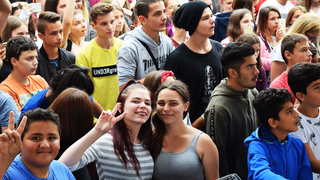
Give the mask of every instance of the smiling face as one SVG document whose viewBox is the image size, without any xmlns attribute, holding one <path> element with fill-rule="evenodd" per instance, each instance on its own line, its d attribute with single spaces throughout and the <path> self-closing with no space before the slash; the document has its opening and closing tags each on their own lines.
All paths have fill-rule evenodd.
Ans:
<svg viewBox="0 0 320 180">
<path fill-rule="evenodd" d="M 70 35 L 72 35 L 78 37 L 83 37 L 87 35 L 87 25 L 83 16 L 81 13 L 77 13 L 79 14 L 74 15 L 73 21 L 70 29 Z"/>
<path fill-rule="evenodd" d="M 136 88 L 138 89 L 133 89 L 129 94 L 125 101 L 123 109 L 127 114 L 124 118 L 125 123 L 130 126 L 131 123 L 131 125 L 136 124 L 141 125 L 145 123 L 149 118 L 151 113 L 151 101 L 150 94 L 147 90 L 140 88 Z"/>
<path fill-rule="evenodd" d="M 213 17 L 212 19 L 212 12 L 208 6 L 203 12 L 203 13 L 197 27 L 194 32 L 194 33 L 202 35 L 208 37 L 212 36 L 214 33 L 214 23 L 215 21 Z M 191 37 L 193 35 L 192 33 Z"/>
<path fill-rule="evenodd" d="M 247 88 L 254 88 L 256 85 L 257 80 L 259 72 L 256 65 L 257 65 L 256 56 L 254 55 L 246 57 L 245 58 L 245 62 L 241 65 L 240 69 L 240 73 L 237 72 L 237 83 L 240 88 L 238 88 L 244 90 Z"/>
<path fill-rule="evenodd" d="M 14 71 L 18 71 L 19 73 L 20 74 L 26 77 L 30 75 L 34 75 L 36 72 L 37 67 L 38 63 L 37 56 L 38 58 L 37 49 L 32 50 L 22 51 L 19 57 L 19 61 L 14 58 L 11 59 L 11 62 L 13 66 Z"/>
<path fill-rule="evenodd" d="M 113 38 L 115 30 L 115 20 L 113 12 L 110 12 L 104 15 L 99 15 L 96 20 L 96 23 L 91 22 L 92 27 L 97 31 L 97 34 L 99 38 Z"/>
<path fill-rule="evenodd" d="M 183 99 L 182 98 L 178 92 L 170 89 L 164 89 L 158 94 L 157 107 L 157 113 L 160 119 L 167 125 L 173 124 L 180 121 L 182 122 L 184 117 L 183 118 L 184 112 L 186 112 L 187 111 L 189 106 L 189 102 L 184 103 Z"/>
<path fill-rule="evenodd" d="M 29 125 L 28 131 L 24 133 L 24 136 L 22 142 L 21 155 L 21 159 L 24 165 L 31 171 L 35 168 L 44 167 L 48 167 L 49 169 L 50 164 L 56 157 L 60 147 L 60 138 L 58 129 L 57 125 L 50 121 L 36 121 Z"/>
</svg>

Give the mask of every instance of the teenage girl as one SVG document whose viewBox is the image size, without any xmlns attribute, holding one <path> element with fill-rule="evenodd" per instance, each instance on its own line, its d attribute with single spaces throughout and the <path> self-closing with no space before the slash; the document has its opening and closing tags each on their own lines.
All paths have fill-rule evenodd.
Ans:
<svg viewBox="0 0 320 180">
<path fill-rule="evenodd" d="M 305 7 L 298 5 L 297 5 L 290 9 L 290 11 L 288 13 L 286 20 L 286 28 L 289 28 L 302 14 L 307 13 L 307 11 Z"/>
</svg>

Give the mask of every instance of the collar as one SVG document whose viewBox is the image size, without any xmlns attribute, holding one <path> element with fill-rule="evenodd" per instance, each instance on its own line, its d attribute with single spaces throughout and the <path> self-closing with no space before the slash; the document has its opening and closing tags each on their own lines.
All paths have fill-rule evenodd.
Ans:
<svg viewBox="0 0 320 180">
<path fill-rule="evenodd" d="M 48 55 L 47 54 L 43 46 L 42 44 L 42 46 L 39 51 L 39 52 L 43 57 L 45 60 L 49 61 Z M 61 49 L 59 48 L 58 47 L 59 57 L 61 57 Z"/>
</svg>

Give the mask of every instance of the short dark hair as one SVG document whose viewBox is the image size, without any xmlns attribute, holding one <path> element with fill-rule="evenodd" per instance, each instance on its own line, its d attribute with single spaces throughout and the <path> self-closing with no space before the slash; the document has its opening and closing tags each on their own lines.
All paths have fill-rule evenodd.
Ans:
<svg viewBox="0 0 320 180">
<path fill-rule="evenodd" d="M 30 110 L 21 115 L 18 124 L 20 124 L 24 116 L 25 116 L 27 117 L 27 121 L 23 132 L 21 135 L 21 139 L 23 142 L 24 135 L 28 130 L 30 125 L 35 122 L 44 121 L 50 121 L 57 125 L 59 134 L 60 137 L 61 131 L 59 116 L 51 109 L 47 109 L 35 108 L 37 109 Z"/>
<path fill-rule="evenodd" d="M 77 65 L 73 64 L 62 70 L 56 75 L 51 79 L 50 85 L 52 89 L 52 95 L 50 99 L 54 100 L 66 89 L 70 87 L 78 88 L 78 89 L 82 90 L 88 94 L 89 96 L 93 94 L 94 90 L 94 86 L 92 81 L 89 76 L 88 73 L 90 69 L 87 67 L 81 67 Z"/>
<path fill-rule="evenodd" d="M 17 37 L 10 38 L 7 44 L 6 49 L 6 58 L 8 61 L 10 65 L 11 69 L 13 69 L 13 66 L 11 62 L 11 58 L 16 58 L 14 59 L 19 60 L 19 58 L 22 52 L 30 50 L 37 50 L 37 46 L 34 41 L 33 42 L 30 38 L 23 36 L 15 36 Z"/>
<path fill-rule="evenodd" d="M 47 26 L 47 23 L 54 23 L 60 20 L 60 15 L 56 14 L 58 13 L 47 11 L 42 12 L 39 16 L 39 17 L 37 21 L 37 28 L 38 32 L 42 33 L 44 36 L 45 32 Z"/>
<path fill-rule="evenodd" d="M 285 89 L 279 88 L 281 89 L 269 88 L 271 89 L 266 89 L 260 92 L 253 101 L 253 107 L 255 108 L 258 118 L 260 122 L 265 128 L 270 129 L 269 121 L 268 123 L 269 118 L 273 118 L 275 120 L 280 120 L 279 116 L 279 112 L 283 109 L 285 103 L 290 102 L 292 102 L 292 96 L 287 89 Z"/>
<path fill-rule="evenodd" d="M 287 57 L 286 59 L 285 54 L 284 56 L 285 51 L 289 51 L 291 54 L 295 51 L 294 50 L 296 44 L 302 42 L 300 41 L 304 41 L 308 42 L 308 38 L 305 36 L 301 34 L 293 33 L 295 34 L 290 34 L 285 36 L 281 42 L 281 54 L 286 64 L 288 64 Z"/>
<path fill-rule="evenodd" d="M 116 8 L 111 4 L 103 3 L 100 2 L 100 3 L 95 4 L 92 8 L 90 12 L 90 16 L 91 20 L 95 25 L 96 23 L 96 19 L 97 21 L 98 16 L 102 16 L 111 12 Z"/>
<path fill-rule="evenodd" d="M 135 13 L 136 17 L 143 16 L 147 18 L 148 18 L 148 14 L 150 11 L 150 5 L 157 2 L 161 2 L 163 0 L 140 0 L 136 2 L 134 9 L 134 15 Z"/>
<path fill-rule="evenodd" d="M 288 74 L 288 83 L 295 97 L 297 92 L 300 92 L 306 95 L 307 93 L 306 89 L 312 82 L 317 80 L 320 79 L 320 64 L 318 64 L 303 62 L 305 63 L 298 63 L 292 66 Z M 297 99 L 300 101 L 298 98 Z"/>
<path fill-rule="evenodd" d="M 319 52 L 317 48 L 310 42 L 308 42 L 308 43 L 310 47 L 310 49 L 309 49 L 312 54 L 312 57 L 317 56 L 315 55 L 319 54 Z"/>
<path fill-rule="evenodd" d="M 245 62 L 245 59 L 244 58 L 252 55 L 255 54 L 255 50 L 254 49 L 250 44 L 242 42 L 237 42 L 233 43 L 229 43 L 223 50 L 221 54 L 220 60 L 225 74 L 226 75 L 229 77 L 228 70 L 231 69 L 235 69 L 239 74 L 241 65 Z"/>
</svg>

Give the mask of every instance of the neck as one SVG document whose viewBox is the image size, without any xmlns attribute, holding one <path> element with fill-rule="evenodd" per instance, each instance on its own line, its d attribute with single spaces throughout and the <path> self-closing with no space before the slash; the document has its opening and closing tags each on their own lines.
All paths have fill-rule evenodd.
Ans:
<svg viewBox="0 0 320 180">
<path fill-rule="evenodd" d="M 81 45 L 81 41 L 82 43 L 81 37 L 77 37 L 71 34 L 70 33 L 69 38 L 74 44 L 75 44 L 80 47 Z"/>
<path fill-rule="evenodd" d="M 311 105 L 304 102 L 301 103 L 303 103 L 303 107 L 300 102 L 299 106 L 298 104 L 297 110 L 302 114 L 308 117 L 312 118 L 316 118 L 319 114 L 319 108 Z"/>
<path fill-rule="evenodd" d="M 113 37 L 111 38 L 103 38 L 98 35 L 98 36 L 95 40 L 100 47 L 107 50 L 111 48 L 112 48 L 113 44 Z"/>
<path fill-rule="evenodd" d="M 28 170 L 35 176 L 39 178 L 47 178 L 49 175 L 49 170 L 50 164 L 45 166 L 46 167 L 39 167 L 31 165 L 25 161 L 23 158 L 23 154 L 21 157 L 21 160 Z"/>
<path fill-rule="evenodd" d="M 17 72 L 15 72 L 17 71 L 13 69 L 11 73 L 12 74 L 10 74 L 13 79 L 21 84 L 25 85 L 29 85 L 30 83 L 29 78 L 28 80 L 28 76 L 25 76 Z"/>
<path fill-rule="evenodd" d="M 278 0 L 276 1 L 282 5 L 286 5 L 286 4 L 288 0 Z"/>
<path fill-rule="evenodd" d="M 187 32 L 183 29 L 182 29 L 175 27 L 175 32 L 173 37 L 171 38 L 173 39 L 179 44 L 180 44 L 186 41 L 186 36 Z"/>
<path fill-rule="evenodd" d="M 116 38 L 120 36 L 120 31 L 115 31 L 114 36 L 115 38 L 116 36 Z"/>
<path fill-rule="evenodd" d="M 280 142 L 284 141 L 288 134 L 288 132 L 283 132 L 276 130 L 273 128 L 271 128 L 270 131 L 277 137 Z"/>
<path fill-rule="evenodd" d="M 142 29 L 151 39 L 155 40 L 153 41 L 157 43 L 159 40 L 159 32 L 155 31 L 152 31 L 150 32 L 145 29 L 143 25 L 142 28 Z"/>
<path fill-rule="evenodd" d="M 46 52 L 49 59 L 55 59 L 59 57 L 59 48 L 57 47 L 48 46 L 47 44 L 43 43 L 43 46 Z"/>
<path fill-rule="evenodd" d="M 184 123 L 183 120 L 180 120 L 173 124 L 167 125 L 165 125 L 165 136 L 172 137 L 172 138 L 182 135 L 180 134 L 185 134 L 186 129 L 187 131 L 187 127 Z"/>
<path fill-rule="evenodd" d="M 207 53 L 212 49 L 212 45 L 210 41 L 207 37 L 200 36 L 196 34 L 193 34 L 185 43 L 188 48 L 193 51 L 200 54 L 203 54 Z"/>
<path fill-rule="evenodd" d="M 140 144 L 141 142 L 139 138 L 138 139 L 138 135 L 142 125 L 140 124 L 133 123 L 126 121 L 125 122 L 127 126 L 130 130 L 129 132 L 131 132 L 130 134 L 130 138 L 132 142 L 136 144 Z"/>
<path fill-rule="evenodd" d="M 290 70 L 293 65 L 291 65 L 287 64 L 287 68 L 285 72 L 288 76 L 289 69 Z"/>
<path fill-rule="evenodd" d="M 271 36 L 275 36 L 276 31 L 272 30 L 269 30 L 268 28 L 268 35 Z"/>
<path fill-rule="evenodd" d="M 238 84 L 234 78 L 230 78 L 229 76 L 227 83 L 228 86 L 232 88 L 232 89 L 236 91 L 240 91 L 241 92 L 246 90 L 247 89 L 243 87 Z"/>
</svg>

